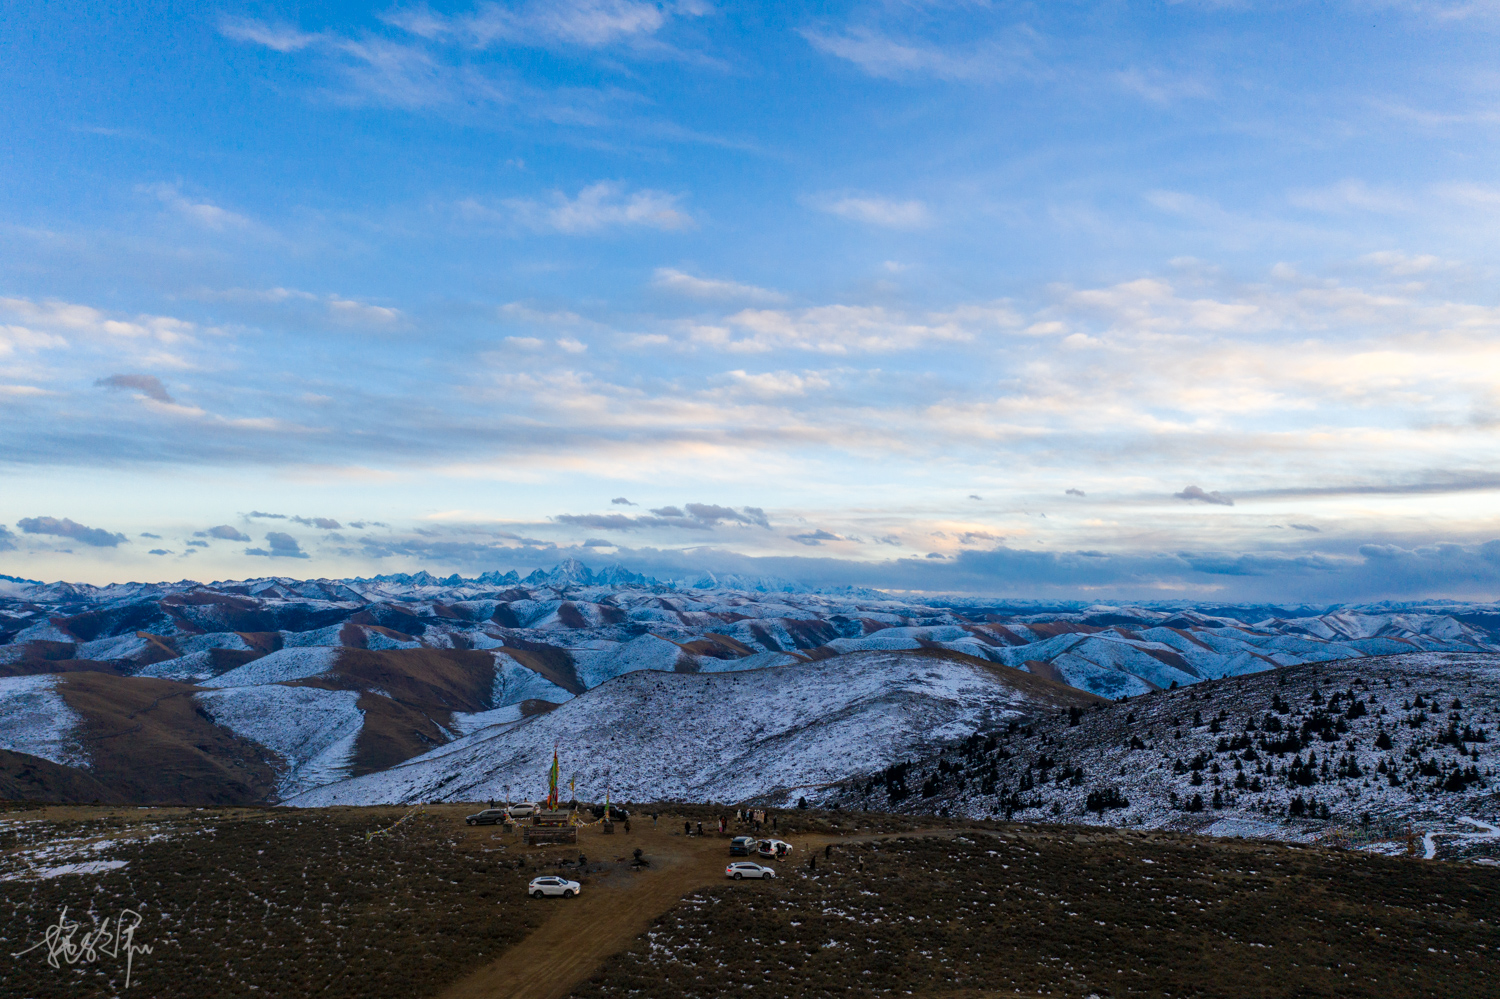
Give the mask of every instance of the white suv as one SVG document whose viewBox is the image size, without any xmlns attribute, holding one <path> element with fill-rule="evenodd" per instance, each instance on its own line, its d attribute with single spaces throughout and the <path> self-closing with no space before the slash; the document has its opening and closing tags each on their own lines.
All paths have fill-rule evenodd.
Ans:
<svg viewBox="0 0 1500 999">
<path fill-rule="evenodd" d="M 545 896 L 561 896 L 565 898 L 571 898 L 580 891 L 581 885 L 577 882 L 554 876 L 541 876 L 532 880 L 529 885 L 527 891 L 533 898 L 541 899 Z"/>
<path fill-rule="evenodd" d="M 773 879 L 777 876 L 774 869 L 749 861 L 730 863 L 726 868 L 726 876 L 738 880 L 745 878 L 768 878 Z"/>
<path fill-rule="evenodd" d="M 765 839 L 759 841 L 757 852 L 760 856 L 768 858 L 778 858 L 789 854 L 792 850 L 792 845 L 778 839 Z"/>
<path fill-rule="evenodd" d="M 530 817 L 539 810 L 538 805 L 534 803 L 526 802 L 508 806 L 506 810 L 512 818 L 523 818 Z"/>
</svg>

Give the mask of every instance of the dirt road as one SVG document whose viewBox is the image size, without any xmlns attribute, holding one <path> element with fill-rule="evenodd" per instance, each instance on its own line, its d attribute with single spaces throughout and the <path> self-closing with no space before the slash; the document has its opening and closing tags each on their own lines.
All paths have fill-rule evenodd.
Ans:
<svg viewBox="0 0 1500 999">
<path fill-rule="evenodd" d="M 514 903 L 550 908 L 550 918 L 520 944 L 442 993 L 442 999 L 560 999 L 585 980 L 611 955 L 623 950 L 659 916 L 692 890 L 724 878 L 724 868 L 729 861 L 728 838 L 710 834 L 702 838 L 683 836 L 680 818 L 674 824 L 664 815 L 658 829 L 652 830 L 650 818 L 632 822 L 633 832 L 627 836 L 617 823 L 615 835 L 605 836 L 595 826 L 581 829 L 578 848 L 595 862 L 626 857 L 638 847 L 652 864 L 644 871 L 615 870 L 603 876 L 593 876 L 576 899 L 518 900 Z M 776 866 L 785 867 L 807 863 L 807 846 L 819 848 L 825 837 L 787 836 L 795 849 L 790 859 Z M 774 882 L 741 882 L 746 891 L 774 891 Z"/>
</svg>

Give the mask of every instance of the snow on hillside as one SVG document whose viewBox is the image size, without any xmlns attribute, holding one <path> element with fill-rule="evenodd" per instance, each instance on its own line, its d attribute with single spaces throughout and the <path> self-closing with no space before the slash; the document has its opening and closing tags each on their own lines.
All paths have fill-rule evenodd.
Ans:
<svg viewBox="0 0 1500 999">
<path fill-rule="evenodd" d="M 651 634 L 647 634 L 623 643 L 604 642 L 595 643 L 595 647 L 585 649 L 575 648 L 572 656 L 579 679 L 587 687 L 591 688 L 624 673 L 640 670 L 675 671 L 681 662 L 693 663 L 692 657 L 686 656 L 677 644 Z"/>
<path fill-rule="evenodd" d="M 54 676 L 20 676 L 16 677 L 0 677 L 0 748 L 39 757 L 64 766 L 87 766 L 87 758 L 75 736 L 83 719 L 67 705 L 56 689 L 58 677 Z"/>
<path fill-rule="evenodd" d="M 307 792 L 286 803 L 301 806 L 504 798 L 507 784 L 513 799 L 540 795 L 554 746 L 560 749 L 564 781 L 576 777 L 579 796 L 602 800 L 606 791 L 618 800 L 740 800 L 753 797 L 792 801 L 807 789 L 838 780 L 1042 708 L 1050 710 L 1051 702 L 1019 691 L 982 666 L 931 657 L 869 652 L 771 669 L 706 674 L 633 672 L 614 678 L 546 714 L 492 731 L 481 731 L 388 770 Z"/>
<path fill-rule="evenodd" d="M 363 724 L 363 713 L 355 706 L 361 695 L 356 691 L 295 687 L 271 683 L 256 686 L 242 685 L 197 693 L 195 698 L 214 722 L 275 752 L 284 762 L 277 788 L 278 796 L 285 798 L 310 788 L 347 778 L 353 759 L 354 746 Z"/>
<path fill-rule="evenodd" d="M 305 647 L 284 649 L 205 681 L 201 685 L 211 687 L 241 687 L 281 683 L 311 677 L 334 667 L 340 649 L 336 647 Z"/>
<path fill-rule="evenodd" d="M 1291 666 L 1277 672 L 1216 680 L 1182 690 L 1158 692 L 1071 715 L 1054 712 L 1015 729 L 1009 726 L 882 773 L 872 773 L 808 798 L 827 804 L 901 811 L 1196 830 L 1225 835 L 1399 839 L 1406 824 L 1441 825 L 1476 816 L 1494 821 L 1500 808 L 1500 654 L 1422 653 Z"/>
<path fill-rule="evenodd" d="M 540 700 L 559 704 L 572 698 L 572 694 L 517 662 L 505 654 L 494 654 L 495 666 L 495 678 L 491 696 L 492 701 L 497 707 L 515 705 L 527 700 Z"/>
<path fill-rule="evenodd" d="M 574 691 L 603 689 L 635 674 L 714 677 L 746 672 L 764 677 L 822 662 L 821 675 L 838 675 L 833 663 L 858 664 L 925 648 L 945 649 L 1025 671 L 1111 699 L 1312 663 L 1362 663 L 1378 656 L 1500 651 L 1500 606 L 1441 602 L 1333 607 L 1039 604 L 964 599 L 921 601 L 865 590 L 816 591 L 784 580 L 706 575 L 668 584 L 614 567 L 597 572 L 570 560 L 547 572 L 440 578 L 424 572 L 345 580 L 270 578 L 212 583 L 121 584 L 101 587 L 11 580 L 0 594 L 0 673 L 42 675 L 92 660 L 111 673 L 173 679 L 220 690 L 272 688 L 326 674 L 344 648 L 495 650 L 496 672 L 489 698 L 473 695 L 457 714 L 440 697 L 415 708 L 433 723 L 421 738 L 475 737 L 496 724 L 530 732 L 539 720 L 523 718 L 523 702 L 565 703 Z M 59 755 L 78 722 L 44 679 L 15 687 L 27 740 Z M 289 789 L 342 775 L 348 753 L 328 745 L 311 755 L 298 749 Z M 295 705 L 274 691 L 257 701 L 265 718 L 233 713 L 236 723 L 277 740 L 301 723 L 270 716 Z M 385 761 L 422 748 L 419 739 Z"/>
<path fill-rule="evenodd" d="M 137 676 L 167 679 L 191 683 L 207 680 L 215 676 L 220 672 L 215 667 L 211 650 L 204 650 L 145 666 L 136 672 Z"/>
<path fill-rule="evenodd" d="M 1412 652 L 1500 650 L 1500 613 L 1493 604 L 1436 604 L 1317 608 L 992 604 L 970 599 L 923 603 L 866 590 L 817 592 L 785 581 L 706 576 L 663 584 L 615 567 L 599 572 L 569 561 L 549 572 L 490 574 L 471 579 L 422 573 L 342 580 L 265 579 L 218 583 L 126 584 L 104 587 L 16 582 L 0 604 L 0 664 L 24 662 L 45 673 L 44 662 L 65 657 L 110 662 L 116 671 L 209 681 L 209 659 L 196 655 L 214 648 L 273 655 L 295 649 L 372 648 L 553 648 L 552 663 L 587 688 L 636 669 L 723 671 L 745 656 L 835 654 L 938 646 L 1041 673 L 1111 698 L 1297 663 Z M 282 666 L 267 663 L 238 676 L 269 677 Z M 182 662 L 166 665 L 175 650 Z"/>
</svg>

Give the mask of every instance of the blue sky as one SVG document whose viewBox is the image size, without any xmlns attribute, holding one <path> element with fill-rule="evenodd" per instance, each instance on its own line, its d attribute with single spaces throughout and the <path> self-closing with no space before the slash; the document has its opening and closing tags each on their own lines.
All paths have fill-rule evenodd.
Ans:
<svg viewBox="0 0 1500 999">
<path fill-rule="evenodd" d="M 713 568 L 915 589 L 1106 598 L 1336 601 L 1437 596 L 1494 598 L 1500 578 L 1497 248 L 1500 6 L 1492 3 L 922 3 L 771 5 L 567 0 L 445 5 L 27 5 L 0 21 L 0 572 L 91 581 L 528 568 L 575 555 L 668 575 Z"/>
</svg>

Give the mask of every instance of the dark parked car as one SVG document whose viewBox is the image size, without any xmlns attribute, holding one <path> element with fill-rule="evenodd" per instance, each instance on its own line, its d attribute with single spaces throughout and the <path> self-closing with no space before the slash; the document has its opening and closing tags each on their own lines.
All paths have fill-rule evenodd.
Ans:
<svg viewBox="0 0 1500 999">
<path fill-rule="evenodd" d="M 749 856 L 752 850 L 756 849 L 757 843 L 754 837 L 744 836 L 738 836 L 731 840 L 729 847 L 729 856 Z"/>
<path fill-rule="evenodd" d="M 490 808 L 466 817 L 465 822 L 470 825 L 497 824 L 506 820 L 506 810 L 499 808 Z"/>
<path fill-rule="evenodd" d="M 629 812 L 621 807 L 611 804 L 609 808 L 610 815 L 609 816 L 612 821 L 623 821 L 629 818 Z M 591 812 L 595 818 L 603 818 L 605 810 L 604 805 L 596 805 L 591 808 Z"/>
</svg>

